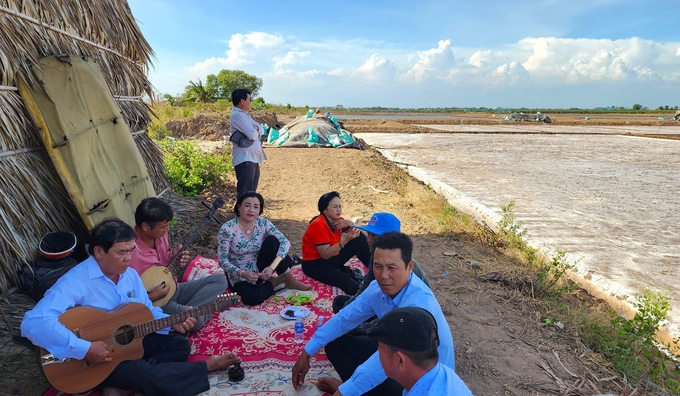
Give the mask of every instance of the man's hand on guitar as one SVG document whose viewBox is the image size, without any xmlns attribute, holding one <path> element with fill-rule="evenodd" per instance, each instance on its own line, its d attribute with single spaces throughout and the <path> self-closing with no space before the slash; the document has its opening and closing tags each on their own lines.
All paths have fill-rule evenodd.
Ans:
<svg viewBox="0 0 680 396">
<path fill-rule="evenodd" d="M 181 334 L 184 334 L 194 327 L 195 323 L 196 323 L 196 319 L 192 317 L 188 317 L 184 322 L 178 323 L 172 326 L 172 329 Z"/>
<path fill-rule="evenodd" d="M 184 268 L 189 262 L 190 257 L 190 253 L 188 249 L 181 253 L 181 255 L 178 259 L 178 265 L 182 268 Z M 173 257 L 177 255 L 181 250 L 184 246 L 180 244 L 172 253 Z"/>
<path fill-rule="evenodd" d="M 165 281 L 150 291 L 148 295 L 149 299 L 153 302 L 154 302 L 163 298 L 167 295 L 170 290 L 170 288 L 168 284 L 167 285 Z"/>
<path fill-rule="evenodd" d="M 84 358 L 87 363 L 91 365 L 99 363 L 104 363 L 112 361 L 112 358 L 108 356 L 109 352 L 106 344 L 102 341 L 93 341 Z"/>
</svg>

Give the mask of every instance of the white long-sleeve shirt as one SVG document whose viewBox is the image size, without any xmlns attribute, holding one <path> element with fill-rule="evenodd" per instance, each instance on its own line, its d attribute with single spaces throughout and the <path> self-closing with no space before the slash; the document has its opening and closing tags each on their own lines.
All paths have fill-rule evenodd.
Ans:
<svg viewBox="0 0 680 396">
<path fill-rule="evenodd" d="M 154 319 L 160 319 L 168 316 L 159 308 L 152 305 L 140 277 L 134 269 L 129 268 L 121 275 L 117 284 L 106 277 L 93 257 L 89 257 L 62 276 L 45 294 L 45 295 L 32 310 L 26 313 L 21 325 L 21 332 L 35 344 L 44 348 L 58 358 L 73 358 L 81 360 L 85 357 L 91 343 L 78 337 L 58 321 L 59 316 L 68 309 L 77 306 L 86 306 L 105 310 L 109 310 L 125 302 L 136 302 L 145 304 L 153 314 Z M 167 334 L 169 328 L 158 332 Z"/>
<path fill-rule="evenodd" d="M 262 126 L 258 123 L 246 112 L 237 107 L 233 107 L 230 122 L 230 129 L 231 133 L 237 130 L 245 135 L 254 143 L 248 147 L 243 148 L 232 142 L 232 164 L 235 166 L 244 162 L 262 163 L 266 158 L 260 139 L 263 134 Z"/>
</svg>

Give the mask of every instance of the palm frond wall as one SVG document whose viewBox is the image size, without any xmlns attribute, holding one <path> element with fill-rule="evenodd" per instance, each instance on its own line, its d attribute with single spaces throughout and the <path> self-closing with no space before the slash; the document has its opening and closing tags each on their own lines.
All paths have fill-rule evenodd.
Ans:
<svg viewBox="0 0 680 396">
<path fill-rule="evenodd" d="M 16 79 L 33 80 L 30 68 L 42 57 L 61 54 L 86 57 L 97 63 L 106 79 L 111 93 L 117 102 L 154 181 L 154 187 L 158 193 L 168 186 L 164 175 L 161 152 L 145 131 L 150 121 L 150 110 L 141 97 L 152 92 L 146 74 L 154 53 L 141 33 L 126 0 L 0 0 L 0 298 L 7 294 L 16 283 L 16 271 L 37 257 L 39 240 L 48 232 L 68 229 L 84 239 L 87 232 L 46 153 L 38 132 L 28 116 L 16 89 Z"/>
</svg>

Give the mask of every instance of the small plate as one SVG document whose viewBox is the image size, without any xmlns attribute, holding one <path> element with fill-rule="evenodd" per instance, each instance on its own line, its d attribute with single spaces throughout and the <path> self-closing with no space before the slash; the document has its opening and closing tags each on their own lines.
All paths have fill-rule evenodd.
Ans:
<svg viewBox="0 0 680 396">
<path fill-rule="evenodd" d="M 309 308 L 303 306 L 299 306 L 291 305 L 283 308 L 280 312 L 280 316 L 284 318 L 284 319 L 295 320 L 295 312 L 299 311 L 300 312 L 301 312 L 303 318 L 309 315 L 311 311 Z M 293 311 L 293 315 L 286 314 L 286 311 Z"/>
</svg>

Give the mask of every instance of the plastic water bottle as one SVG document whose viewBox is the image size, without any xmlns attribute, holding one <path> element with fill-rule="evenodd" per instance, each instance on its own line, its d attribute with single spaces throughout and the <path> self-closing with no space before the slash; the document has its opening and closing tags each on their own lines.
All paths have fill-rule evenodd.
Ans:
<svg viewBox="0 0 680 396">
<path fill-rule="evenodd" d="M 323 316 L 319 316 L 317 320 L 316 326 L 316 330 L 317 330 L 321 327 L 322 327 L 325 321 L 325 317 Z"/>
<path fill-rule="evenodd" d="M 304 324 L 302 316 L 302 312 L 296 311 L 295 316 L 296 320 L 294 330 L 294 339 L 295 343 L 300 344 L 304 341 Z"/>
</svg>

